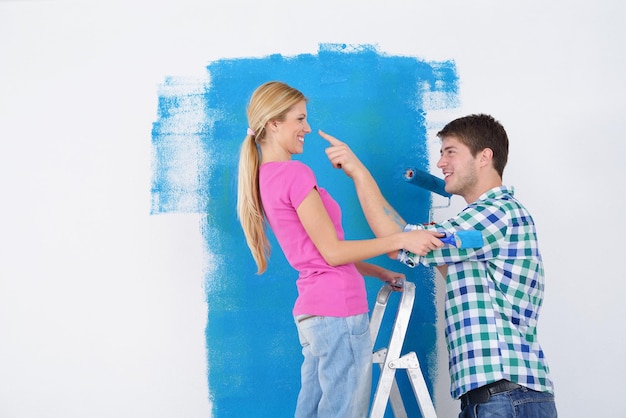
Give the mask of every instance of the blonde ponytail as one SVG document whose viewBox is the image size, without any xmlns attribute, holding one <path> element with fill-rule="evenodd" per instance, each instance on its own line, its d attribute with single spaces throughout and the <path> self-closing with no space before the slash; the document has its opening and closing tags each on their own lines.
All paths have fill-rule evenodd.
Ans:
<svg viewBox="0 0 626 418">
<path fill-rule="evenodd" d="M 270 246 L 265 231 L 265 221 L 259 191 L 259 155 L 255 141 L 253 136 L 247 135 L 241 147 L 238 172 L 238 189 L 237 212 L 246 240 L 257 266 L 257 273 L 261 274 L 267 269 L 267 262 L 270 252 Z"/>
<path fill-rule="evenodd" d="M 293 106 L 306 99 L 301 92 L 281 82 L 271 81 L 259 86 L 252 95 L 247 111 L 248 123 L 248 134 L 241 145 L 238 173 L 238 189 L 237 212 L 246 240 L 257 266 L 257 273 L 261 274 L 267 269 L 267 261 L 271 251 L 265 228 L 266 224 L 260 195 L 259 182 L 260 155 L 258 147 L 265 139 L 266 134 L 265 127 L 270 121 L 282 121 Z"/>
</svg>

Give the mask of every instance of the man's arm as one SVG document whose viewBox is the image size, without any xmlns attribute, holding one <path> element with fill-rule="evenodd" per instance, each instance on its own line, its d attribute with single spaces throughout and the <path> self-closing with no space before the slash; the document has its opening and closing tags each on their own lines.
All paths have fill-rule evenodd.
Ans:
<svg viewBox="0 0 626 418">
<path fill-rule="evenodd" d="M 353 179 L 359 201 L 367 221 L 370 227 L 376 236 L 385 236 L 402 231 L 406 223 L 404 220 L 386 200 L 382 194 L 376 182 L 369 171 L 346 144 L 320 130 L 318 133 L 331 144 L 326 150 L 326 154 L 334 167 L 343 169 L 344 173 Z"/>
</svg>

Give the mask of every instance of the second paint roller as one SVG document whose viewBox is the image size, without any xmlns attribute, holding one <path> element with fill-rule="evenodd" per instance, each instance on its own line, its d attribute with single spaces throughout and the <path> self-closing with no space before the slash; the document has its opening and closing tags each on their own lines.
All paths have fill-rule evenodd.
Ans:
<svg viewBox="0 0 626 418">
<path fill-rule="evenodd" d="M 460 230 L 452 234 L 446 234 L 446 236 L 439 238 L 443 243 L 447 244 L 452 245 L 460 249 L 467 248 L 481 248 L 484 244 L 483 236 L 481 231 L 475 230 Z"/>
</svg>

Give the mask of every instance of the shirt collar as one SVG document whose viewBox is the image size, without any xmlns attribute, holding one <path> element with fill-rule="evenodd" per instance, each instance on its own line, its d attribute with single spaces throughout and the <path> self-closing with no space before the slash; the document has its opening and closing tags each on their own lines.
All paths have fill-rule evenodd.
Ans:
<svg viewBox="0 0 626 418">
<path fill-rule="evenodd" d="M 490 189 L 478 197 L 477 201 L 496 199 L 500 199 L 514 196 L 514 187 L 510 186 L 501 186 Z"/>
</svg>

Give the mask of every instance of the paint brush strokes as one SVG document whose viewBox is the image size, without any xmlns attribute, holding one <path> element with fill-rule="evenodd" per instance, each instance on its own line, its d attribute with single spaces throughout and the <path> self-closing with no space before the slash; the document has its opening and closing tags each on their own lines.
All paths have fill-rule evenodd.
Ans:
<svg viewBox="0 0 626 418">
<path fill-rule="evenodd" d="M 428 62 L 412 57 L 384 55 L 371 45 L 321 44 L 317 54 L 305 54 L 289 57 L 274 55 L 258 58 L 223 59 L 208 64 L 206 79 L 167 78 L 160 87 L 158 117 L 153 126 L 153 149 L 152 214 L 171 213 L 204 213 L 206 221 L 202 228 L 211 262 L 206 275 L 206 292 L 209 311 L 206 330 L 209 387 L 214 417 L 275 417 L 292 416 L 299 387 L 300 350 L 295 327 L 290 314 L 296 296 L 295 273 L 285 260 L 273 236 L 269 238 L 273 249 L 268 270 L 263 276 L 258 276 L 236 216 L 236 188 L 238 152 L 246 131 L 246 105 L 253 90 L 265 81 L 281 80 L 297 88 L 308 97 L 309 122 L 314 132 L 306 138 L 305 152 L 297 157 L 313 168 L 321 186 L 329 190 L 343 208 L 346 237 L 352 239 L 373 237 L 358 204 L 351 181 L 341 172 L 331 167 L 324 153 L 326 142 L 315 133 L 319 128 L 347 142 L 371 170 L 386 197 L 409 222 L 426 222 L 431 202 L 429 193 L 406 183 L 402 176 L 407 165 L 428 171 L 427 128 L 426 111 L 457 106 L 458 79 L 454 62 Z M 424 268 L 409 269 L 385 257 L 379 257 L 374 262 L 405 273 L 417 286 L 418 292 L 404 351 L 415 351 L 420 359 L 426 381 L 432 390 L 436 373 L 436 314 L 432 271 Z M 391 300 L 376 348 L 386 346 L 398 301 Z M 376 279 L 366 278 L 371 307 L 380 286 Z M 404 399 L 414 399 L 407 378 L 398 374 Z M 420 416 L 417 404 L 408 400 L 407 405 L 408 416 Z"/>
</svg>

